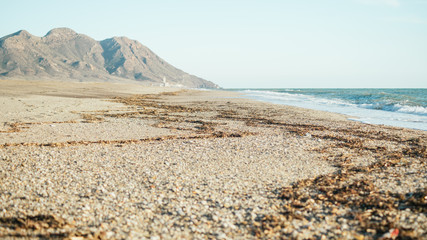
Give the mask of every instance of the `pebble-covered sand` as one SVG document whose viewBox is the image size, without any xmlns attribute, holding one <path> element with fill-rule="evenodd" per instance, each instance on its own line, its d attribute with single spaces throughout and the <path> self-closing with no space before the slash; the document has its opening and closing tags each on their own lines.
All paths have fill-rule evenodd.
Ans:
<svg viewBox="0 0 427 240">
<path fill-rule="evenodd" d="M 234 93 L 141 87 L 132 85 L 67 83 L 66 87 L 54 82 L 50 83 L 0 81 L 0 221 L 0 238 L 9 239 L 19 238 L 98 239 L 385 239 L 425 239 L 427 232 L 427 201 L 426 132 L 392 127 L 369 125 L 346 120 L 342 115 L 256 102 L 242 98 Z"/>
</svg>

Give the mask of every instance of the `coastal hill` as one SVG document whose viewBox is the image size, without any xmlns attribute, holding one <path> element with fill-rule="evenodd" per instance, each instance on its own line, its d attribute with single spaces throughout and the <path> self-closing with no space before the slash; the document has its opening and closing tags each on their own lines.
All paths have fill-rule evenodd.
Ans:
<svg viewBox="0 0 427 240">
<path fill-rule="evenodd" d="M 154 53 L 148 48 L 137 41 L 122 37 L 115 37 L 103 40 L 97 41 L 90 37 L 67 28 L 57 28 L 50 31 L 43 37 L 34 36 L 24 30 L 0 38 L 0 79 L 52 79 L 78 81 L 110 81 L 114 82 L 131 81 L 137 81 L 146 85 L 161 86 L 180 86 L 200 88 L 219 88 L 216 84 L 185 72 L 172 66 Z"/>
</svg>

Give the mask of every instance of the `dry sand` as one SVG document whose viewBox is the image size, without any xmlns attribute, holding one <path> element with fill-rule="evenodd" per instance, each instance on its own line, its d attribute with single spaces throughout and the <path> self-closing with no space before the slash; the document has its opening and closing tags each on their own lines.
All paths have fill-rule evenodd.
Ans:
<svg viewBox="0 0 427 240">
<path fill-rule="evenodd" d="M 231 92 L 142 87 L 138 85 L 106 83 L 74 83 L 15 81 L 0 81 L 0 238 L 132 239 L 137 238 L 162 239 L 178 238 L 253 239 L 263 238 L 326 239 L 330 238 L 373 239 L 382 237 L 423 238 L 427 232 L 426 203 L 427 199 L 426 132 L 399 128 L 364 124 L 347 120 L 343 115 L 251 101 Z"/>
</svg>

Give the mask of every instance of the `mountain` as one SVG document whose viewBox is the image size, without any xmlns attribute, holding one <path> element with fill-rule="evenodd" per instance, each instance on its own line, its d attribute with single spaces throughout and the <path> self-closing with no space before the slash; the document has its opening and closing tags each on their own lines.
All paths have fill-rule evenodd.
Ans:
<svg viewBox="0 0 427 240">
<path fill-rule="evenodd" d="M 43 37 L 34 36 L 24 30 L 0 38 L 0 78 L 29 79 L 34 79 L 38 78 L 86 81 L 137 81 L 146 85 L 168 86 L 181 86 L 201 88 L 219 88 L 216 84 L 198 77 L 194 76 L 174 67 L 158 56 L 148 48 L 137 41 L 122 37 L 115 37 L 99 41 L 94 40 L 90 37 L 67 28 L 57 28 L 50 31 Z"/>
</svg>

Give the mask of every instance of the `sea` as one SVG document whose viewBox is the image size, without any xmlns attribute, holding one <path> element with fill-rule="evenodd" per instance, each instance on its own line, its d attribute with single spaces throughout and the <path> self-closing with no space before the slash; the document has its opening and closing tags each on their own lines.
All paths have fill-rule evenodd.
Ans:
<svg viewBox="0 0 427 240">
<path fill-rule="evenodd" d="M 371 88 L 367 89 L 318 89 L 320 88 L 312 89 L 307 88 L 299 89 L 277 88 L 279 89 L 229 89 L 243 93 L 246 97 L 257 100 L 267 102 L 325 111 L 339 113 L 348 115 L 349 119 L 371 124 L 377 124 L 417 129 L 427 131 L 427 88 L 417 89 L 375 89 Z"/>
</svg>

